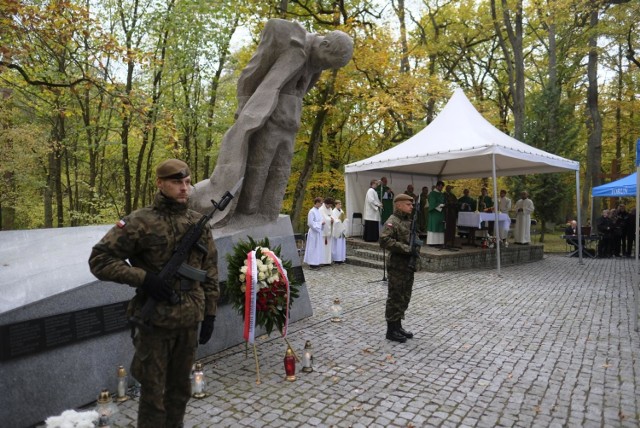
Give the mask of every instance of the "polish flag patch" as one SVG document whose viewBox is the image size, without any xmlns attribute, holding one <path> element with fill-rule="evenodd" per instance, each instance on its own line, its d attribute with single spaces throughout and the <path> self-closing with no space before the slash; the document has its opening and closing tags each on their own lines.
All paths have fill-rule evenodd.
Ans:
<svg viewBox="0 0 640 428">
<path fill-rule="evenodd" d="M 386 226 L 392 228 L 393 226 L 393 224 L 391 223 L 387 223 Z"/>
<path fill-rule="evenodd" d="M 124 220 L 120 219 L 116 224 L 117 227 L 121 229 L 125 227 L 126 226 L 126 222 Z"/>
</svg>

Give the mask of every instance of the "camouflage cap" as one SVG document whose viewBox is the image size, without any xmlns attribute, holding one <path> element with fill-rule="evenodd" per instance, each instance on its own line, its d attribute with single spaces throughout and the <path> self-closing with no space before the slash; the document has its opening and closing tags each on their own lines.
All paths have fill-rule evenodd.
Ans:
<svg viewBox="0 0 640 428">
<path fill-rule="evenodd" d="M 186 163 L 178 159 L 168 159 L 159 164 L 156 169 L 156 174 L 157 178 L 170 179 L 181 179 L 190 176 L 190 169 Z"/>
<path fill-rule="evenodd" d="M 406 201 L 410 201 L 414 202 L 414 198 L 412 196 L 402 193 L 397 195 L 396 195 L 393 200 L 394 204 L 395 202 Z"/>
</svg>

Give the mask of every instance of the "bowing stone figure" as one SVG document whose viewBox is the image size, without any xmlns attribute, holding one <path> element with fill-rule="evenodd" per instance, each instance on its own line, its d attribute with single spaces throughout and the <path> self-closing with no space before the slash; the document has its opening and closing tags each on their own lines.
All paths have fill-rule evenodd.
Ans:
<svg viewBox="0 0 640 428">
<path fill-rule="evenodd" d="M 307 32 L 299 23 L 278 19 L 270 19 L 265 25 L 257 50 L 241 74 L 237 86 L 238 108 L 235 115 L 236 121 L 223 138 L 216 167 L 210 179 L 197 183 L 191 198 L 193 209 L 204 212 L 210 209 L 210 199 L 217 200 L 243 176 L 244 182 L 238 196 L 232 200 L 226 210 L 217 212 L 213 218 L 214 227 L 220 227 L 232 222 L 238 229 L 274 221 L 278 218 L 290 172 L 295 139 L 300 123 L 303 97 L 317 82 L 323 69 L 340 69 L 350 61 L 353 51 L 353 40 L 346 34 L 340 31 L 332 31 L 323 36 Z"/>
</svg>

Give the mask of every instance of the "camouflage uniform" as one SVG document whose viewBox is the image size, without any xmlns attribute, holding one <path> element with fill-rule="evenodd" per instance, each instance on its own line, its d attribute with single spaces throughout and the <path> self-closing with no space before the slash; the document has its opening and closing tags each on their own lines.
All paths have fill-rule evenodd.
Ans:
<svg viewBox="0 0 640 428">
<path fill-rule="evenodd" d="M 206 227 L 199 241 L 200 246 L 207 250 L 207 254 L 197 248 L 192 250 L 186 263 L 192 267 L 206 271 L 206 281 L 202 283 L 197 281 L 174 279 L 170 284 L 181 299 L 175 306 L 165 301 L 159 301 L 149 322 L 154 326 L 148 330 L 137 329 L 134 339 L 135 352 L 131 368 L 132 374 L 142 385 L 138 416 L 138 427 L 168 428 L 182 426 L 186 406 L 190 396 L 190 384 L 189 377 L 195 357 L 198 323 L 202 321 L 205 315 L 215 315 L 219 293 L 217 278 L 217 253 L 210 229 Z M 138 287 L 136 295 L 129 304 L 128 315 L 140 315 L 140 311 L 147 297 L 141 287 L 147 271 L 158 273 L 166 263 L 190 226 L 203 217 L 200 213 L 188 209 L 186 204 L 177 202 L 158 193 L 152 206 L 140 209 L 125 217 L 94 246 L 89 261 L 91 272 L 98 278 L 105 281 L 112 281 Z"/>
<path fill-rule="evenodd" d="M 412 218 L 410 214 L 406 214 L 396 209 L 392 215 L 386 221 L 381 232 L 380 245 L 390 252 L 388 266 L 388 296 L 386 302 L 385 317 L 388 323 L 400 322 L 403 318 L 410 301 L 415 272 L 408 266 L 411 253 L 411 249 L 409 245 L 410 239 Z"/>
</svg>

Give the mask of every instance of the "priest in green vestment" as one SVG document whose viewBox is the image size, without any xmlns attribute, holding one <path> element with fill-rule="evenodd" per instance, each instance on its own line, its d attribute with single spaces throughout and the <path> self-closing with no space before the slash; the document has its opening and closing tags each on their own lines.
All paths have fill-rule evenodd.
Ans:
<svg viewBox="0 0 640 428">
<path fill-rule="evenodd" d="M 428 209 L 429 213 L 427 228 L 427 245 L 443 245 L 444 243 L 445 219 L 443 210 L 445 206 L 446 200 L 444 193 L 442 192 L 444 185 L 444 181 L 437 181 L 435 189 L 430 192 L 428 197 L 429 205 Z"/>
</svg>

